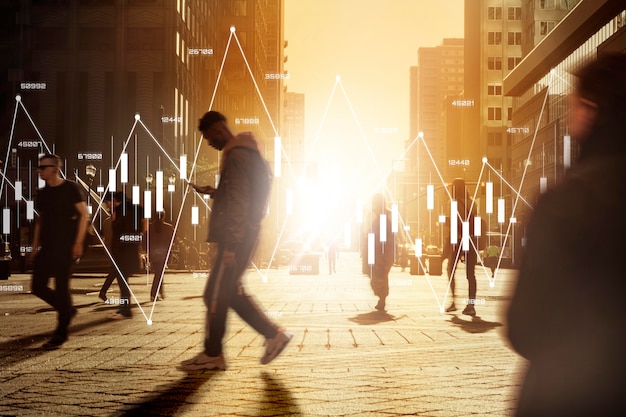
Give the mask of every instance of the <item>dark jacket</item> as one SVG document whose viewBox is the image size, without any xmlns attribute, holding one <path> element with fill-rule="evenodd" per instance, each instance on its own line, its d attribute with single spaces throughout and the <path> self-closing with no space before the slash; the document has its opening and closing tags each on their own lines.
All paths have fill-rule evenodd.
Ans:
<svg viewBox="0 0 626 417">
<path fill-rule="evenodd" d="M 134 205 L 127 199 L 122 204 L 116 207 L 115 219 L 112 223 L 112 234 L 111 251 L 114 259 L 123 274 L 127 275 L 139 272 L 140 268 L 139 263 L 139 255 L 142 239 L 142 235 L 144 210 L 142 206 Z"/>
<path fill-rule="evenodd" d="M 212 194 L 213 203 L 209 226 L 208 241 L 224 244 L 226 249 L 234 251 L 249 239 L 256 239 L 260 230 L 260 224 L 266 213 L 272 177 L 268 166 L 260 153 L 257 141 L 251 133 L 241 133 L 228 143 L 224 150 L 220 180 L 217 190 Z"/>
<path fill-rule="evenodd" d="M 623 415 L 626 410 L 625 360 L 626 346 L 626 308 L 624 302 L 626 295 L 626 261 L 624 241 L 626 234 L 626 201 L 623 190 L 626 183 L 626 153 L 624 149 L 625 136 L 617 129 L 597 133 L 583 144 L 580 161 L 567 174 L 563 182 L 540 198 L 528 227 L 527 246 L 523 257 L 517 286 L 508 313 L 508 337 L 515 350 L 530 361 L 520 395 L 518 416 L 558 416 Z"/>
</svg>

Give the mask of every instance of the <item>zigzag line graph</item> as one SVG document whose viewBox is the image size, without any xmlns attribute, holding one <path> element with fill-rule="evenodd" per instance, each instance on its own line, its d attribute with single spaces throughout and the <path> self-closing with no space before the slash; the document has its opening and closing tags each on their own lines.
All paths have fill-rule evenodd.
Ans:
<svg viewBox="0 0 626 417">
<path fill-rule="evenodd" d="M 352 104 L 348 93 L 342 84 L 341 77 L 337 76 L 331 92 L 316 135 L 311 144 L 308 154 L 316 149 L 321 131 L 337 91 L 341 91 L 343 97 L 349 108 L 354 122 L 358 130 L 361 142 L 367 152 L 367 160 L 362 161 L 361 168 L 375 173 L 358 184 L 340 184 L 333 188 L 332 200 L 342 185 L 347 189 L 351 187 L 355 189 L 357 197 L 352 203 L 357 209 L 338 220 L 344 225 L 345 241 L 349 239 L 351 227 L 363 221 L 363 201 L 373 194 L 372 190 L 383 193 L 392 206 L 394 225 L 394 234 L 403 234 L 406 241 L 411 243 L 416 254 L 422 254 L 421 236 L 412 236 L 407 226 L 406 220 L 397 212 L 398 200 L 388 185 L 388 178 L 394 168 L 394 165 L 386 172 L 381 168 L 382 164 L 378 158 L 370 140 L 358 118 L 357 112 Z M 102 194 L 93 192 L 76 172 L 76 181 L 88 190 L 92 199 L 97 202 L 97 208 L 91 220 L 93 224 L 98 218 L 107 214 L 102 205 L 101 196 L 116 190 L 117 179 L 128 175 L 123 171 L 127 168 L 128 148 L 137 128 L 143 129 L 158 148 L 164 158 L 178 174 L 179 179 L 184 188 L 181 205 L 178 209 L 174 226 L 174 237 L 180 225 L 185 202 L 192 190 L 194 194 L 194 204 L 192 208 L 192 214 L 198 210 L 196 203 L 198 199 L 210 210 L 205 198 L 199 196 L 190 186 L 189 179 L 194 176 L 203 141 L 199 141 L 195 150 L 190 169 L 187 168 L 187 156 L 181 153 L 178 162 L 163 148 L 159 141 L 137 114 L 115 165 L 109 172 L 109 183 Z M 299 175 L 294 168 L 287 151 L 283 146 L 275 123 L 272 119 L 248 62 L 244 49 L 238 39 L 235 28 L 232 26 L 209 107 L 211 111 L 217 93 L 225 63 L 228 56 L 233 38 L 243 57 L 248 71 L 275 135 L 275 164 L 280 164 L 283 157 L 289 169 L 289 173 L 293 178 Z M 512 216 L 507 223 L 503 218 L 504 204 L 499 202 L 499 223 L 506 224 L 505 244 L 511 232 L 517 207 L 520 203 L 532 207 L 520 193 L 525 181 L 527 166 L 525 166 L 520 184 L 516 188 L 494 167 L 484 158 L 476 183 L 486 182 L 492 184 L 486 173 L 493 173 L 515 196 L 512 209 Z M 423 147 L 436 174 L 439 184 L 445 191 L 452 207 L 453 198 L 441 173 L 426 143 L 424 136 L 420 133 L 399 156 L 401 160 L 415 146 Z M 480 277 L 486 277 L 491 288 L 495 286 L 503 255 L 503 250 L 499 255 L 495 276 L 491 277 L 481 258 L 480 253 L 465 231 L 460 240 L 465 250 L 474 250 L 478 255 Z M 290 215 L 288 210 L 277 234 L 267 267 L 263 270 L 258 266 L 253 264 L 254 269 L 265 283 L 268 278 L 268 272 L 281 245 Z M 20 98 L 17 96 L 6 160 L 14 138 L 14 128 L 19 108 L 24 112 L 37 133 L 43 149 L 47 152 L 53 152 L 44 139 Z M 137 298 L 131 287 L 131 296 L 148 325 L 152 325 L 157 303 L 153 301 L 147 310 Z M 445 294 L 440 298 L 428 275 L 426 275 L 435 302 L 440 312 L 443 312 L 450 288 L 449 282 Z M 17 200 L 26 203 L 29 221 L 37 215 L 33 208 L 32 195 L 24 196 L 15 191 Z M 144 219 L 151 219 L 152 197 L 150 190 L 144 190 Z M 121 271 L 114 258 L 106 247 L 97 227 L 93 227 L 95 234 L 120 275 Z M 16 191 L 18 186 L 7 178 L 5 164 L 0 187 L 0 197 L 5 191 L 5 182 Z M 135 184 L 131 187 L 134 205 L 140 206 L 140 193 L 135 171 Z M 308 196 L 304 192 L 288 190 L 285 200 Z M 6 204 L 3 213 L 5 241 L 7 241 L 10 230 L 6 229 L 7 209 Z M 529 159 L 534 148 L 539 126 L 536 127 L 529 153 Z M 162 211 L 162 197 L 157 192 L 157 211 Z M 157 182 L 162 181 L 162 172 L 159 158 L 159 169 L 157 173 Z M 172 236 L 167 253 L 168 260 L 175 240 Z M 458 212 L 454 215 L 463 223 L 467 223 L 468 219 L 462 218 Z M 550 89 L 549 84 L 541 113 L 543 113 Z M 122 183 L 122 188 L 126 193 L 127 178 Z M 492 204 L 487 202 L 486 213 L 491 213 L 489 208 Z M 472 200 L 476 201 L 478 188 L 476 188 Z M 418 260 L 423 268 L 422 258 L 418 256 Z M 159 288 L 162 284 L 162 275 L 159 280 Z M 456 254 L 457 259 L 460 255 L 460 249 Z M 280 168 L 274 168 L 279 175 Z M 435 184 L 427 184 L 429 188 Z M 127 277 L 121 276 L 126 282 Z M 486 199 L 493 199 L 491 195 Z M 448 218 L 452 218 L 449 212 Z"/>
</svg>

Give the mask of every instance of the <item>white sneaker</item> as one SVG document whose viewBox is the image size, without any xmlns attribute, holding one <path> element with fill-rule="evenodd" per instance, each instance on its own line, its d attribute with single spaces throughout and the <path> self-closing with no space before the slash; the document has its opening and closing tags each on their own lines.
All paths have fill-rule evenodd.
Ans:
<svg viewBox="0 0 626 417">
<path fill-rule="evenodd" d="M 293 334 L 285 331 L 284 329 L 280 329 L 275 337 L 270 339 L 266 339 L 265 343 L 266 347 L 265 352 L 263 356 L 260 360 L 261 364 L 268 364 L 278 356 L 284 349 L 293 337 Z"/>
<path fill-rule="evenodd" d="M 223 355 L 219 355 L 214 357 L 211 357 L 202 352 L 195 357 L 181 362 L 178 368 L 185 371 L 206 370 L 226 370 L 226 364 Z"/>
</svg>

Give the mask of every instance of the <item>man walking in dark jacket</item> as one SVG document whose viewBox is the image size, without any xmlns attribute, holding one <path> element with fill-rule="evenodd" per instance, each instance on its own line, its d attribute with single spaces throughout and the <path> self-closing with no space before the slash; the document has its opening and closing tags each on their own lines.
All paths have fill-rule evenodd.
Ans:
<svg viewBox="0 0 626 417">
<path fill-rule="evenodd" d="M 576 91 L 571 97 L 569 133 L 580 142 L 580 157 L 561 183 L 541 196 L 534 210 L 528 229 L 527 245 L 523 257 L 517 285 L 508 313 L 508 337 L 515 350 L 530 361 L 520 394 L 517 416 L 621 416 L 626 414 L 626 389 L 624 384 L 626 341 L 626 312 L 623 301 L 626 290 L 624 244 L 626 233 L 626 201 L 623 190 L 626 178 L 626 55 L 604 55 L 581 71 Z"/>
<path fill-rule="evenodd" d="M 266 212 L 271 182 L 271 174 L 266 162 L 261 155 L 258 143 L 250 132 L 235 135 L 231 132 L 223 115 L 214 111 L 209 111 L 200 120 L 199 129 L 210 146 L 222 152 L 220 183 L 217 189 L 210 186 L 193 186 L 198 192 L 210 195 L 213 200 L 209 229 L 208 243 L 217 245 L 217 251 L 203 296 L 207 311 L 204 350 L 194 358 L 181 362 L 182 370 L 226 370 L 226 364 L 223 356 L 222 345 L 228 309 L 232 308 L 238 315 L 266 339 L 266 349 L 260 363 L 267 364 L 282 352 L 293 336 L 272 323 L 243 288 L 242 277 L 252 257 L 258 241 L 261 222 Z"/>
</svg>

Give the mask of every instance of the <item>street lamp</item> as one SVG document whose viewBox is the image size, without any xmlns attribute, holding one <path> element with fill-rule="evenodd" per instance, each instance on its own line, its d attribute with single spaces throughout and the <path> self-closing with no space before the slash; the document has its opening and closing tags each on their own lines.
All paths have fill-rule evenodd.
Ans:
<svg viewBox="0 0 626 417">
<path fill-rule="evenodd" d="M 97 171 L 96 167 L 92 164 L 88 164 L 85 168 L 86 175 L 88 179 L 88 201 L 87 199 L 88 211 L 91 216 L 92 214 L 92 207 L 90 201 L 91 194 L 91 190 L 95 176 Z"/>
<path fill-rule="evenodd" d="M 150 173 L 148 173 L 146 177 L 146 185 L 148 190 L 150 190 L 153 182 L 153 175 Z"/>
<path fill-rule="evenodd" d="M 144 192 L 144 219 L 151 219 L 151 213 L 152 209 L 151 204 L 152 203 L 151 196 L 151 187 L 154 179 L 152 174 L 148 173 L 145 178 L 146 182 L 146 189 Z"/>
</svg>

